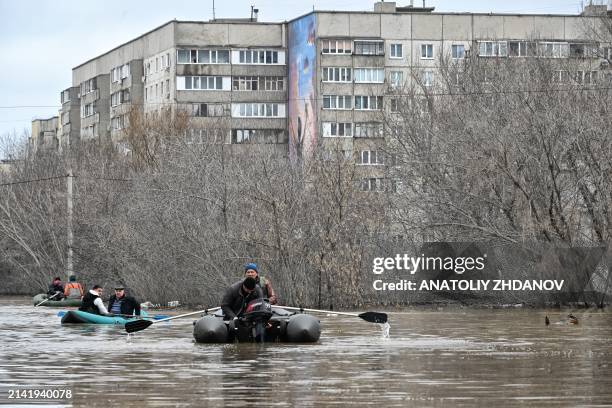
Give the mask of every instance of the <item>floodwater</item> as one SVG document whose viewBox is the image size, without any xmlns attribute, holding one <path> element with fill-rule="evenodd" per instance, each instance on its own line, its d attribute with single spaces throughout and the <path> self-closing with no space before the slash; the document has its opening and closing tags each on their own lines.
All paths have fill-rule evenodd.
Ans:
<svg viewBox="0 0 612 408">
<path fill-rule="evenodd" d="M 573 311 L 580 321 L 577 326 L 556 323 L 568 313 L 557 310 L 534 310 L 412 309 L 390 314 L 390 338 L 383 338 L 381 326 L 350 317 L 321 316 L 322 339 L 316 344 L 195 344 L 191 332 L 193 319 L 189 317 L 155 325 L 127 337 L 121 326 L 61 326 L 56 309 L 41 307 L 34 309 L 25 298 L 0 298 L 0 403 L 29 404 L 42 401 L 6 399 L 10 390 L 42 388 L 71 391 L 72 399 L 55 400 L 56 406 L 185 406 L 212 407 L 277 406 L 282 407 L 361 406 L 474 407 L 525 407 L 612 406 L 612 313 L 608 311 Z M 544 326 L 544 315 L 550 316 L 551 326 Z"/>
</svg>

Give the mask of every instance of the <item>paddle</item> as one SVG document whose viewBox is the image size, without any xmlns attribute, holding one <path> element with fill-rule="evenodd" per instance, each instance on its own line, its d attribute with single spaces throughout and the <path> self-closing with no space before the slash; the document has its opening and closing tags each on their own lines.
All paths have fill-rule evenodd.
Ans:
<svg viewBox="0 0 612 408">
<path fill-rule="evenodd" d="M 52 299 L 60 294 L 60 292 L 56 292 L 53 296 L 47 298 L 34 306 L 35 307 L 39 306 L 44 303 Z"/>
<path fill-rule="evenodd" d="M 143 330 L 147 328 L 153 324 L 171 320 L 194 315 L 199 314 L 204 314 L 215 311 L 220 309 L 222 307 L 216 307 L 212 308 L 203 310 L 170 317 L 158 320 L 150 321 L 152 320 L 138 320 L 125 323 L 125 329 L 127 333 L 137 332 Z"/>
<path fill-rule="evenodd" d="M 302 308 L 282 306 L 276 306 L 276 305 L 272 308 L 279 308 L 291 310 L 305 311 L 309 312 L 318 313 L 327 313 L 358 317 L 368 322 L 375 323 L 386 323 L 388 319 L 387 314 L 378 312 L 374 312 L 370 311 L 358 314 L 354 313 L 332 311 Z"/>
<path fill-rule="evenodd" d="M 164 319 L 169 317 L 168 315 L 160 314 L 155 314 L 157 315 L 149 316 L 141 316 L 139 317 L 147 318 L 151 318 L 157 320 L 159 320 Z M 130 317 L 138 317 L 138 315 L 134 315 L 116 314 L 111 314 L 113 315 L 109 315 L 109 317 L 113 316 Z M 58 317 L 63 317 L 66 313 L 66 311 L 59 311 L 57 314 Z"/>
</svg>

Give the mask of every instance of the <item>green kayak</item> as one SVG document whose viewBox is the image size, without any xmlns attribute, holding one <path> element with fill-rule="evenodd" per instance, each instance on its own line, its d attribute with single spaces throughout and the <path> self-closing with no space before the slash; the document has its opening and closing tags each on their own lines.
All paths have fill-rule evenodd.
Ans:
<svg viewBox="0 0 612 408">
<path fill-rule="evenodd" d="M 77 307 L 81 306 L 81 299 L 68 299 L 56 300 L 52 299 L 47 301 L 46 301 L 39 306 L 54 307 Z M 39 294 L 34 296 L 32 300 L 33 304 L 36 305 L 44 301 L 49 296 L 46 294 Z"/>
<path fill-rule="evenodd" d="M 114 324 L 125 325 L 125 323 L 136 320 L 138 318 L 127 318 L 119 316 L 107 316 L 94 314 L 77 310 L 72 310 L 66 312 L 63 316 L 61 322 L 63 324 Z M 146 312 L 142 311 L 141 314 L 142 317 L 147 317 Z"/>
</svg>

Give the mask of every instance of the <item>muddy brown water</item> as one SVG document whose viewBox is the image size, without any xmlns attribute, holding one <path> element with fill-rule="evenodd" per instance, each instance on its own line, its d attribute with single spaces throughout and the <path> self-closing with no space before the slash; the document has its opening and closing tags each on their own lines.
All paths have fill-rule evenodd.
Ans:
<svg viewBox="0 0 612 408">
<path fill-rule="evenodd" d="M 31 306 L 28 298 L 0 298 L 0 404 L 30 404 L 41 401 L 7 399 L 11 390 L 54 389 L 71 391 L 72 398 L 45 402 L 59 406 L 115 406 L 290 407 L 351 406 L 524 407 L 612 406 L 612 313 L 608 311 L 575 311 L 580 325 L 555 324 L 568 311 L 522 309 L 488 310 L 458 309 L 410 309 L 390 314 L 390 338 L 384 338 L 380 327 L 352 317 L 321 316 L 322 336 L 317 344 L 195 344 L 191 333 L 193 318 L 187 318 L 159 324 L 129 336 L 118 326 L 84 325 L 61 326 L 56 309 Z M 550 316 L 551 326 L 544 326 L 544 315 Z"/>
</svg>

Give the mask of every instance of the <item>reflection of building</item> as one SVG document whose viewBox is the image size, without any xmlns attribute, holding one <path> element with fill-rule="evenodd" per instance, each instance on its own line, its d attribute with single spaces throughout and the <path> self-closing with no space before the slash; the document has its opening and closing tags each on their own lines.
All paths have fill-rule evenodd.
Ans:
<svg viewBox="0 0 612 408">
<path fill-rule="evenodd" d="M 435 84 L 437 64 L 441 54 L 458 61 L 467 58 L 512 58 L 537 57 L 552 61 L 561 58 L 580 58 L 589 66 L 582 74 L 582 81 L 596 81 L 601 62 L 589 54 L 590 45 L 584 27 L 605 12 L 605 7 L 587 6 L 584 15 L 545 15 L 434 13 L 433 7 L 399 7 L 393 2 L 378 2 L 372 12 L 315 11 L 286 23 L 260 23 L 255 19 L 233 19 L 204 22 L 171 21 L 73 69 L 73 85 L 62 93 L 61 130 L 59 134 L 62 146 L 75 140 L 104 139 L 119 141 L 125 128 L 129 126 L 128 112 L 134 109 L 146 114 L 167 107 L 188 111 L 193 129 L 186 137 L 187 143 L 198 143 L 205 139 L 229 144 L 249 146 L 256 143 L 273 145 L 294 157 L 308 155 L 316 145 L 332 145 L 357 161 L 367 174 L 362 185 L 364 191 L 382 188 L 383 170 L 394 158 L 381 155 L 380 146 L 384 140 L 380 116 L 383 111 L 392 109 L 394 100 L 389 91 L 416 83 L 426 87 Z"/>
</svg>

